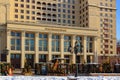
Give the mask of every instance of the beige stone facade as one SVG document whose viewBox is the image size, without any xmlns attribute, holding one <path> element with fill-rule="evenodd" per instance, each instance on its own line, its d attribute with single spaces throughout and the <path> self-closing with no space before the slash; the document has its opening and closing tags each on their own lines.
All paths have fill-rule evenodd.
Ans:
<svg viewBox="0 0 120 80">
<path fill-rule="evenodd" d="M 6 46 L 9 51 L 8 55 L 6 60 L 12 64 L 16 67 L 22 68 L 24 67 L 24 63 L 26 58 L 33 62 L 31 65 L 35 63 L 49 61 L 56 57 L 67 58 L 69 58 L 69 61 L 65 61 L 65 63 L 75 63 L 75 54 L 71 54 L 69 51 L 68 53 L 67 49 L 71 43 L 73 47 L 78 37 L 79 41 L 83 46 L 82 53 L 81 51 L 78 55 L 78 61 L 79 63 L 90 62 L 96 62 L 100 61 L 100 56 L 115 56 L 116 54 L 116 3 L 115 5 L 116 0 L 5 0 L 1 0 L 0 3 L 0 50 L 2 54 L 2 51 Z M 18 63 L 14 64 L 15 59 Z"/>
</svg>

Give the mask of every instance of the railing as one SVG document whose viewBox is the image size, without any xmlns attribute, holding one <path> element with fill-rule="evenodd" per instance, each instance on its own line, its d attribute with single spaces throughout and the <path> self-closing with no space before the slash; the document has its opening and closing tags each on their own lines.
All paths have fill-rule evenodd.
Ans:
<svg viewBox="0 0 120 80">
<path fill-rule="evenodd" d="M 35 74 L 38 75 L 50 75 L 54 76 L 52 75 L 56 76 L 60 76 L 71 75 L 75 74 L 76 68 L 76 64 L 70 64 L 72 65 L 68 64 L 59 64 L 56 69 L 57 70 L 53 70 L 53 64 L 36 64 L 37 67 L 35 69 Z M 111 67 L 109 63 L 100 64 L 96 63 L 90 63 L 82 64 L 81 63 L 77 64 L 78 66 L 78 74 L 82 74 L 97 73 L 120 73 L 120 64 L 115 64 L 113 70 Z"/>
</svg>

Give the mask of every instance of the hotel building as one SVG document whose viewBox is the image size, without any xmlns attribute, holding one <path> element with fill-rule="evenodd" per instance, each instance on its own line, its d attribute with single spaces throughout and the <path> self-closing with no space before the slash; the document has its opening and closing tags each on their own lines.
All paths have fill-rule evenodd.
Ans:
<svg viewBox="0 0 120 80">
<path fill-rule="evenodd" d="M 22 68 L 24 67 L 25 59 L 30 62 L 31 66 L 33 66 L 35 62 L 36 63 L 41 62 L 46 62 L 51 60 L 57 57 L 65 58 L 69 58 L 70 59 L 63 62 L 73 64 L 75 63 L 75 54 L 68 51 L 68 48 L 71 43 L 72 47 L 75 45 L 75 41 L 77 41 L 83 46 L 82 51 L 78 53 L 77 60 L 78 63 L 82 63 L 87 62 L 85 63 L 94 62 L 102 62 L 102 56 L 106 56 L 111 57 L 115 55 L 116 53 L 116 0 L 0 0 L 0 45 L 1 57 L 1 61 L 5 61 L 9 62 L 16 68 Z M 9 51 L 7 55 L 3 52 L 3 51 L 6 47 Z"/>
</svg>

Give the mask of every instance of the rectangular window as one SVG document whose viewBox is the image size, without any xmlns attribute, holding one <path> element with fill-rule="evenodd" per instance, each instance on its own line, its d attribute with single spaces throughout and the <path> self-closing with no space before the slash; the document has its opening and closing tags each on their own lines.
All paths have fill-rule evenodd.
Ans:
<svg viewBox="0 0 120 80">
<path fill-rule="evenodd" d="M 68 49 L 71 44 L 71 36 L 64 36 L 64 52 L 68 52 Z"/>
<path fill-rule="evenodd" d="M 26 33 L 25 36 L 26 37 L 25 42 L 25 50 L 28 51 L 34 51 L 35 44 L 34 35 L 33 33 Z"/>
<path fill-rule="evenodd" d="M 80 36 L 76 36 L 76 41 L 78 42 L 79 46 L 78 52 L 81 52 L 79 53 L 83 52 L 83 43 L 82 45 L 83 38 Z"/>
<path fill-rule="evenodd" d="M 18 11 L 18 9 L 15 9 L 16 14 Z"/>
<path fill-rule="evenodd" d="M 18 18 L 18 15 L 15 15 L 15 18 Z"/>
<path fill-rule="evenodd" d="M 43 54 L 40 54 L 39 57 L 39 62 L 46 62 L 47 60 L 47 55 Z"/>
<path fill-rule="evenodd" d="M 21 6 L 22 9 L 24 6 L 24 4 L 19 5 Z"/>
<path fill-rule="evenodd" d="M 11 32 L 11 50 L 21 50 L 21 33 L 19 32 Z"/>
<path fill-rule="evenodd" d="M 46 34 L 39 34 L 39 51 L 48 51 L 48 35 Z"/>
<path fill-rule="evenodd" d="M 18 7 L 18 5 L 19 4 L 15 3 L 15 7 Z"/>
<path fill-rule="evenodd" d="M 57 52 L 61 51 L 60 50 L 60 36 L 58 35 L 52 35 L 52 46 L 51 44 L 52 48 L 52 51 Z"/>
<path fill-rule="evenodd" d="M 92 53 L 93 51 L 93 38 L 91 37 L 87 37 L 87 52 L 88 52 Z"/>
<path fill-rule="evenodd" d="M 21 13 L 24 13 L 24 10 L 21 10 Z"/>
</svg>

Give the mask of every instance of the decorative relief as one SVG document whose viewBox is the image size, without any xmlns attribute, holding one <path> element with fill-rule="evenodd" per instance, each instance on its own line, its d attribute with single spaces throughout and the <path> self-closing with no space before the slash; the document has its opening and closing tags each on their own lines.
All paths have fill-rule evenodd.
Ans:
<svg viewBox="0 0 120 80">
<path fill-rule="evenodd" d="M 25 31 L 22 31 L 22 36 L 25 36 Z"/>
<path fill-rule="evenodd" d="M 65 29 L 61 29 L 51 28 L 45 28 L 45 30 L 52 31 L 57 31 L 62 32 L 60 31 L 65 32 L 67 31 Z"/>
</svg>

